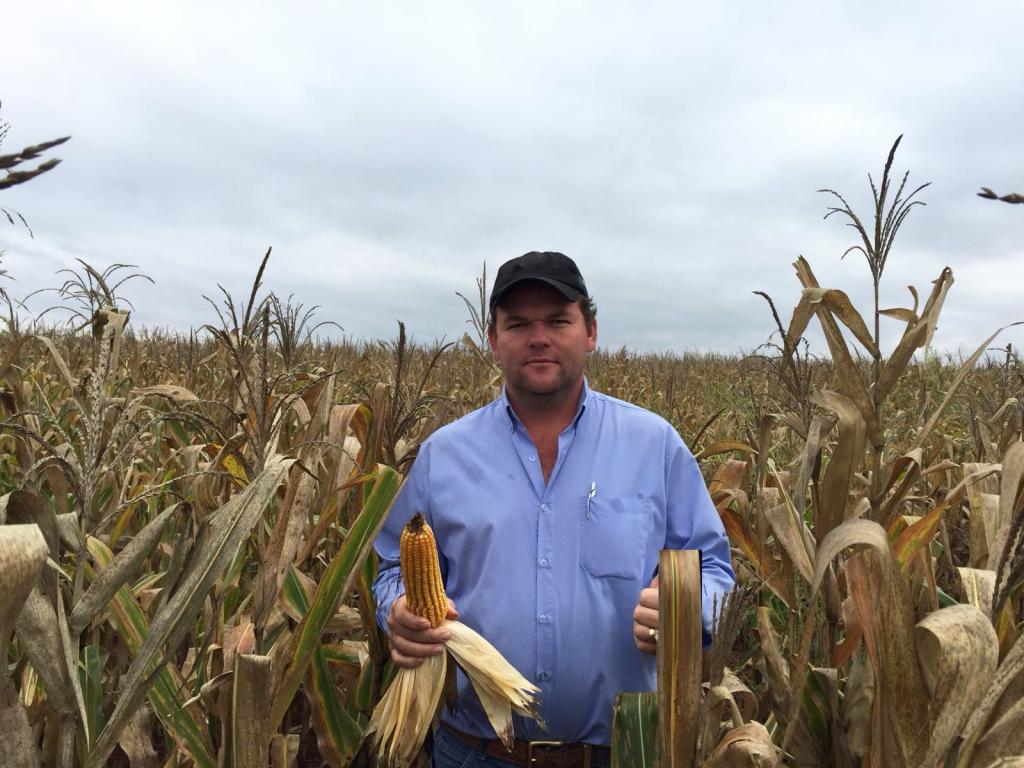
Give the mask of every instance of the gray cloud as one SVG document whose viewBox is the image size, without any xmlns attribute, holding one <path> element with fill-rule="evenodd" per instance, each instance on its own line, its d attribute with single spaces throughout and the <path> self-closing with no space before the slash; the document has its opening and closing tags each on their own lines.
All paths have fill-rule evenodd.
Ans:
<svg viewBox="0 0 1024 768">
<path fill-rule="evenodd" d="M 736 5 L 689 9 L 676 4 L 520 4 L 499 8 L 465 2 L 419 7 L 402 4 L 327 6 L 303 12 L 248 3 L 119 6 L 101 15 L 72 3 L 8 10 L 8 27 L 20 31 L 1 51 L 3 71 L 17 72 L 0 93 L 12 130 L 5 148 L 71 132 L 60 169 L 0 199 L 30 218 L 36 238 L 15 227 L 0 231 L 17 291 L 55 284 L 53 272 L 80 257 L 94 264 L 134 262 L 158 282 L 129 288 L 142 324 L 187 328 L 212 319 L 203 299 L 220 285 L 243 294 L 267 245 L 275 246 L 267 284 L 281 294 L 292 293 L 356 337 L 392 336 L 399 317 L 419 339 L 461 336 L 466 315 L 454 291 L 471 292 L 478 269 L 534 248 L 559 249 L 577 258 L 600 305 L 601 344 L 652 350 L 750 350 L 774 327 L 757 289 L 772 293 L 786 317 L 800 293 L 790 265 L 799 253 L 809 258 L 823 284 L 841 286 L 868 312 L 871 286 L 859 255 L 838 260 L 855 236 L 836 219 L 821 220 L 829 201 L 815 189 L 834 186 L 862 212 L 870 202 L 866 173 L 877 175 L 894 136 L 906 133 L 895 167 L 911 170 L 911 184 L 934 181 L 901 232 L 886 277 L 883 304 L 906 304 L 908 282 L 924 293 L 946 263 L 957 273 L 935 344 L 971 349 L 997 326 L 1023 317 L 1017 299 L 1024 285 L 1024 221 L 1019 210 L 973 196 L 980 184 L 1017 192 L 1024 183 L 1024 94 L 1014 67 L 1024 13 L 1016 2 L 993 3 L 969 14 L 957 3 Z"/>
</svg>

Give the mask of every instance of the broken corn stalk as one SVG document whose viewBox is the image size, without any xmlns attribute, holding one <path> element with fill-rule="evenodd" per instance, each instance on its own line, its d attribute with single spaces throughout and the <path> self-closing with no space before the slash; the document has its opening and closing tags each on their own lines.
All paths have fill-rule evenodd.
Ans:
<svg viewBox="0 0 1024 768">
<path fill-rule="evenodd" d="M 432 530 L 421 513 L 417 513 L 403 529 L 400 544 L 400 561 L 408 608 L 413 612 L 428 619 L 433 627 L 444 626 L 452 636 L 446 645 L 446 653 L 428 658 L 417 668 L 401 668 L 375 709 L 366 734 L 375 733 L 376 752 L 390 767 L 401 768 L 411 765 L 423 742 L 437 711 L 447 674 L 449 654 L 464 671 L 478 695 L 490 723 L 506 747 L 511 749 L 514 739 L 512 712 L 539 720 L 535 695 L 540 690 L 527 680 L 482 636 L 460 622 L 446 619 L 448 603 L 441 577 L 436 546 Z"/>
</svg>

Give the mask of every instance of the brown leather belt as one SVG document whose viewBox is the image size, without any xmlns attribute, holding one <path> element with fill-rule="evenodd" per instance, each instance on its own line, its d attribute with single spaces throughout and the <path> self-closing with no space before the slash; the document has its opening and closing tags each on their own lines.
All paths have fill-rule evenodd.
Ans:
<svg viewBox="0 0 1024 768">
<path fill-rule="evenodd" d="M 610 765 L 610 751 L 608 747 L 579 743 L 567 743 L 555 741 L 526 741 L 517 739 L 511 752 L 506 749 L 500 740 L 481 738 L 461 731 L 442 721 L 441 725 L 452 735 L 464 744 L 489 756 L 529 768 L 596 768 L 600 765 Z"/>
</svg>

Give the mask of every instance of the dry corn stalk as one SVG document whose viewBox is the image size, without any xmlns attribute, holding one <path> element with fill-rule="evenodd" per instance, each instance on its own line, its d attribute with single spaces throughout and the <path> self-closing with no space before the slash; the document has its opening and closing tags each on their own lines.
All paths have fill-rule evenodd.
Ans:
<svg viewBox="0 0 1024 768">
<path fill-rule="evenodd" d="M 489 721 L 500 739 L 511 750 L 514 740 L 512 712 L 539 720 L 534 695 L 540 690 L 527 680 L 482 636 L 460 622 L 446 619 L 448 603 L 441 577 L 436 546 L 432 530 L 421 513 L 417 513 L 403 529 L 400 545 L 400 559 L 407 604 L 411 611 L 428 619 L 433 627 L 444 626 L 451 636 L 446 645 L 447 653 L 427 658 L 416 668 L 401 668 L 374 711 L 367 733 L 376 732 L 375 742 L 376 752 L 391 766 L 405 767 L 411 764 L 422 744 L 438 708 L 448 669 L 448 654 L 463 669 L 480 699 Z"/>
</svg>

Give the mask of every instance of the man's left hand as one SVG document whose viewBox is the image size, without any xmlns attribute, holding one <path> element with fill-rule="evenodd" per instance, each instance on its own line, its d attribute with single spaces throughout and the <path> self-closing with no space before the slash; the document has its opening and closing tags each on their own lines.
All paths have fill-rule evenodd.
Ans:
<svg viewBox="0 0 1024 768">
<path fill-rule="evenodd" d="M 649 587 L 643 589 L 633 613 L 633 634 L 635 643 L 639 651 L 650 654 L 655 655 L 657 651 L 657 634 L 659 627 L 659 617 L 658 610 L 659 604 L 658 577 L 655 576 Z"/>
</svg>

